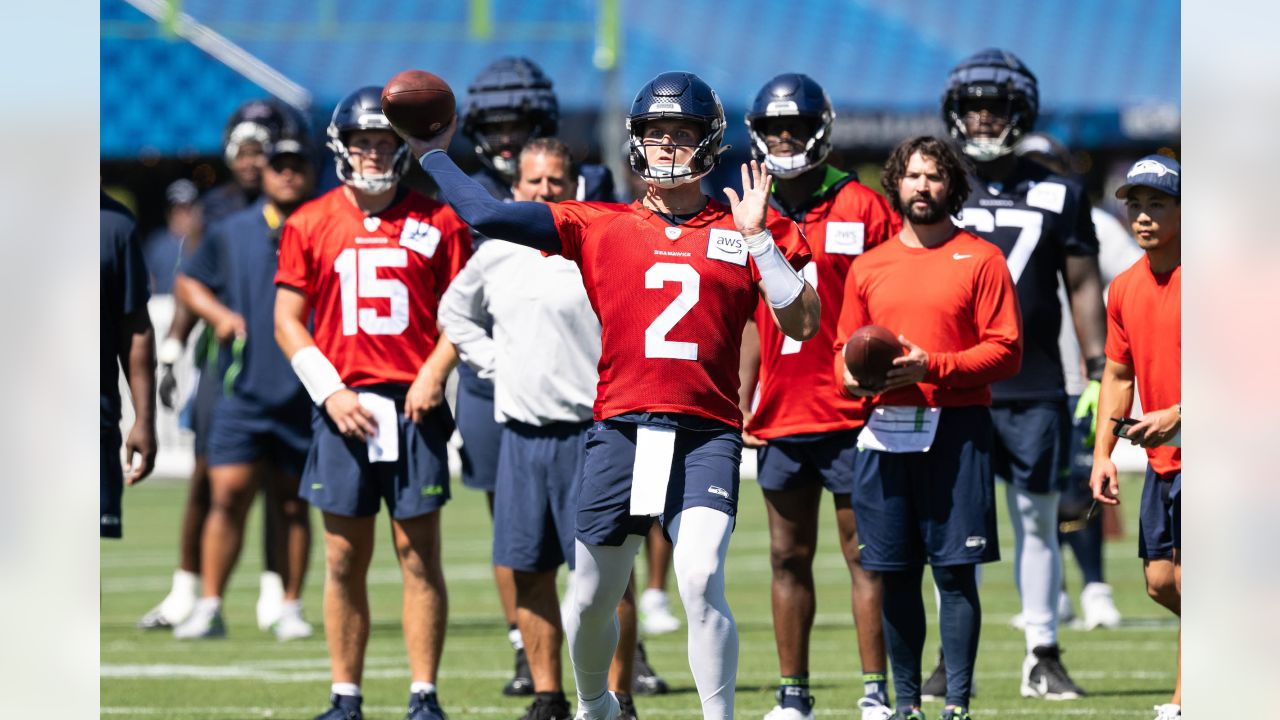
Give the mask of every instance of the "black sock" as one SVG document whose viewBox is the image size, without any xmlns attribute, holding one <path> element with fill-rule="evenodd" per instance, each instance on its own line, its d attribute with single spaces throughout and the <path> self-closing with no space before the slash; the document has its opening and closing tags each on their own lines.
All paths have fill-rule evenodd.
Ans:
<svg viewBox="0 0 1280 720">
<path fill-rule="evenodd" d="M 1074 532 L 1061 534 L 1060 539 L 1070 546 L 1080 568 L 1085 584 L 1104 582 L 1102 554 L 1103 542 L 1102 517 L 1100 512 L 1082 528 Z"/>
<path fill-rule="evenodd" d="M 812 705 L 810 700 L 808 672 L 797 675 L 781 676 L 778 691 L 778 702 L 781 707 L 795 709 L 806 715 L 809 711 Z"/>
<path fill-rule="evenodd" d="M 893 673 L 898 709 L 920 706 L 921 663 L 926 631 L 926 620 L 921 590 L 923 566 L 916 566 L 902 571 L 883 571 L 884 598 L 882 611 L 885 640 Z"/>
<path fill-rule="evenodd" d="M 945 567 L 933 567 L 933 576 L 941 596 L 940 611 L 940 634 L 946 660 L 947 691 L 945 704 L 968 707 L 974 666 L 977 653 L 981 621 L 981 611 L 974 564 Z"/>
</svg>

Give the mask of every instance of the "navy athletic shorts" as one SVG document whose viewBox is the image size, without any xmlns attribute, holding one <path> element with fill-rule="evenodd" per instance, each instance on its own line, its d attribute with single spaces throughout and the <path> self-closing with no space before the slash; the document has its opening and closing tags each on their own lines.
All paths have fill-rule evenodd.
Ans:
<svg viewBox="0 0 1280 720">
<path fill-rule="evenodd" d="M 270 459 L 281 471 L 299 478 L 305 465 L 312 438 L 311 405 L 309 401 L 296 407 L 278 408 L 267 408 L 245 399 L 231 395 L 218 403 L 208 444 L 208 463 L 210 467 L 222 465 L 251 463 L 263 459 Z"/>
<path fill-rule="evenodd" d="M 767 445 L 757 451 L 757 482 L 762 489 L 768 491 L 781 491 L 804 487 L 819 482 L 835 495 L 848 495 L 852 492 L 853 465 L 860 428 L 846 430 L 782 437 L 769 440 Z"/>
<path fill-rule="evenodd" d="M 455 406 L 457 427 L 462 439 L 460 453 L 462 464 L 462 481 L 465 487 L 477 490 L 495 491 L 502 434 L 502 426 L 495 419 L 492 383 L 482 379 L 466 366 L 462 364 L 459 368 L 459 376 Z"/>
<path fill-rule="evenodd" d="M 999 559 L 993 477 L 990 459 L 993 441 L 992 425 L 987 407 L 942 408 L 935 440 L 927 453 L 889 453 L 867 449 L 856 452 L 852 503 L 858 526 L 862 565 L 870 570 L 898 571 L 927 563 L 937 566 L 959 565 L 992 562 Z"/>
<path fill-rule="evenodd" d="M 1161 475 L 1157 474 L 1148 464 L 1142 495 L 1139 524 L 1139 558 L 1148 559 L 1172 558 L 1175 549 L 1180 551 L 1180 506 L 1181 470 Z"/>
<path fill-rule="evenodd" d="M 1069 462 L 1069 446 L 1071 438 L 1071 415 L 1064 400 L 1016 401 L 993 404 L 990 410 L 995 439 L 992 455 L 992 464 L 995 476 L 1031 493 L 1061 492 L 1067 485 L 1070 476 L 1063 473 Z"/>
<path fill-rule="evenodd" d="M 366 441 L 344 437 L 323 409 L 314 407 L 312 421 L 313 439 L 301 479 L 299 495 L 317 508 L 332 514 L 355 517 L 376 515 L 384 499 L 393 518 L 406 519 L 428 514 L 441 508 L 451 497 L 446 443 L 453 430 L 453 423 L 446 405 L 442 403 L 420 423 L 415 424 L 403 416 L 405 386 L 360 387 L 359 392 L 374 392 L 395 399 L 399 421 L 399 459 L 395 462 L 369 463 Z"/>
<path fill-rule="evenodd" d="M 509 421 L 503 426 L 494 511 L 493 564 L 527 572 L 540 572 L 557 569 L 563 562 L 574 568 L 574 539 L 578 494 L 586 453 L 586 435 L 592 423 L 554 423 L 542 427 Z"/>
<path fill-rule="evenodd" d="M 588 433 L 585 464 L 576 523 L 576 537 L 589 545 L 620 546 L 629 535 L 646 535 L 654 518 L 630 515 L 629 511 L 637 427 L 636 423 L 610 419 L 595 423 Z M 660 518 L 665 531 L 666 523 L 682 510 L 691 507 L 708 507 L 736 517 L 742 444 L 741 430 L 719 424 L 715 430 L 678 429 L 677 433 L 664 513 Z"/>
</svg>

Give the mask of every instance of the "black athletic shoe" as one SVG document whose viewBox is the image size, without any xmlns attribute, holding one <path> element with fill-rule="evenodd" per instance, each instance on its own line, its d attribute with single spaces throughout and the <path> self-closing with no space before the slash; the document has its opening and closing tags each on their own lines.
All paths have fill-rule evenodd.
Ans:
<svg viewBox="0 0 1280 720">
<path fill-rule="evenodd" d="M 328 710 L 316 716 L 313 720 L 363 720 L 361 707 L 362 703 L 362 698 L 358 696 L 347 696 L 334 694 L 330 696 L 331 706 Z"/>
<path fill-rule="evenodd" d="M 1074 683 L 1060 659 L 1061 651 L 1057 646 L 1040 646 L 1033 649 L 1024 660 L 1021 689 L 1021 696 L 1026 697 L 1053 700 L 1070 700 L 1086 696 L 1086 691 Z"/>
<path fill-rule="evenodd" d="M 620 709 L 620 714 L 617 720 L 638 720 L 638 716 L 632 696 L 624 693 L 615 693 L 619 703 Z"/>
<path fill-rule="evenodd" d="M 502 690 L 503 695 L 510 696 L 528 696 L 534 694 L 534 688 L 528 661 L 524 649 L 522 648 L 515 651 L 515 669 L 513 678 L 505 684 Z"/>
<path fill-rule="evenodd" d="M 436 692 L 420 692 L 418 693 L 411 693 L 408 704 L 408 712 L 404 720 L 447 720 L 447 716 L 439 705 Z"/>
<path fill-rule="evenodd" d="M 637 695 L 661 695 L 670 692 L 668 684 L 654 670 L 648 663 L 645 649 L 642 642 L 637 642 L 634 664 L 633 693 Z"/>
<path fill-rule="evenodd" d="M 525 714 L 520 720 L 572 720 L 572 712 L 566 698 L 562 692 L 557 694 L 543 694 L 536 696 L 534 702 L 529 705 Z"/>
</svg>

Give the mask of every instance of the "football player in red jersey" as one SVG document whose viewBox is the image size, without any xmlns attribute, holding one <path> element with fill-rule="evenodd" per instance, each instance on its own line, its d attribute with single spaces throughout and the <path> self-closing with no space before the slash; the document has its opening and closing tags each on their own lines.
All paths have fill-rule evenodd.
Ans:
<svg viewBox="0 0 1280 720">
<path fill-rule="evenodd" d="M 360 720 L 360 684 L 370 623 L 366 584 L 380 499 L 386 500 L 405 587 L 403 625 L 412 673 L 408 720 L 444 720 L 434 688 L 446 625 L 447 601 L 440 555 L 440 509 L 450 496 L 446 443 L 454 425 L 442 398 L 444 381 L 457 359 L 452 345 L 439 339 L 436 314 L 439 298 L 470 255 L 470 235 L 452 211 L 440 203 L 398 186 L 412 159 L 381 111 L 380 87 L 363 87 L 341 100 L 327 130 L 342 185 L 299 209 L 288 220 L 281 238 L 275 314 L 277 340 L 318 409 L 312 414 L 314 436 L 301 481 L 301 496 L 323 511 L 327 568 L 323 614 L 333 676 L 331 707 L 316 720 Z"/>
<path fill-rule="evenodd" d="M 760 91 L 746 117 L 754 155 L 776 178 L 771 205 L 802 227 L 814 257 L 803 273 L 823 301 L 819 334 L 804 344 L 784 336 L 770 319 L 767 308 L 758 305 L 754 324 L 744 336 L 741 402 L 746 420 L 744 442 L 758 449 L 758 482 L 764 493 L 769 522 L 773 620 L 781 676 L 777 695 L 778 703 L 766 720 L 812 720 L 813 699 L 809 695 L 809 638 L 815 614 L 813 564 L 823 486 L 833 493 L 841 547 L 850 571 L 865 696 L 858 703 L 863 720 L 883 720 L 894 715 L 888 705 L 885 650 L 881 625 L 880 581 L 878 575 L 862 568 L 850 494 L 857 434 L 865 419 L 865 401 L 842 394 L 831 372 L 836 321 L 840 311 L 845 279 L 854 258 L 887 240 L 902 224 L 883 197 L 827 163 L 834 114 L 828 96 L 818 83 L 804 74 L 786 73 L 771 79 Z M 759 399 L 752 412 L 751 403 L 759 378 Z"/>
<path fill-rule="evenodd" d="M 617 699 L 607 691 L 607 671 L 618 638 L 614 609 L 627 584 L 636 551 L 656 515 L 674 544 L 676 577 L 689 620 L 689 659 L 705 718 L 731 719 L 738 647 L 736 628 L 724 595 L 724 563 L 736 508 L 742 417 L 737 405 L 740 344 L 745 324 L 763 294 L 783 332 L 799 341 L 813 337 L 819 326 L 818 296 L 796 271 L 809 261 L 809 249 L 796 225 L 766 208 L 770 175 L 756 163 L 742 167 L 743 194 L 726 188 L 729 207 L 706 197 L 696 182 L 714 168 L 721 150 L 725 116 L 717 95 L 703 80 L 687 72 L 659 74 L 638 92 L 627 119 L 631 166 L 649 183 L 644 198 L 629 206 L 573 202 L 552 205 L 498 202 L 461 172 L 444 153 L 454 128 L 430 140 L 408 140 L 446 199 L 474 229 L 489 237 L 508 239 L 568 258 L 580 265 L 588 297 L 603 327 L 600 374 L 577 514 L 575 592 L 566 626 L 577 683 L 580 719 L 611 720 L 620 714 Z"/>
</svg>

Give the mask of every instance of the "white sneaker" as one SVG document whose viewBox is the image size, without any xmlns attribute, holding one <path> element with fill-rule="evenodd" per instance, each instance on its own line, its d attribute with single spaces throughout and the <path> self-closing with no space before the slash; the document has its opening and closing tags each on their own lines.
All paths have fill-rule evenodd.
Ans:
<svg viewBox="0 0 1280 720">
<path fill-rule="evenodd" d="M 858 701 L 857 707 L 861 710 L 861 720 L 893 720 L 896 716 L 893 710 L 871 697 L 864 697 Z"/>
<path fill-rule="evenodd" d="M 642 627 L 644 632 L 649 635 L 659 635 L 677 631 L 681 626 L 681 621 L 671 613 L 668 595 L 664 590 L 650 588 L 644 591 L 641 596 L 638 608 Z"/>
<path fill-rule="evenodd" d="M 313 626 L 304 619 L 300 601 L 283 602 L 283 609 L 279 619 L 270 627 L 279 641 L 310 638 L 313 634 Z"/>
<path fill-rule="evenodd" d="M 190 616 L 182 623 L 174 627 L 173 632 L 175 638 L 180 640 L 222 638 L 226 636 L 226 630 L 220 609 L 220 600 L 216 598 L 203 598 L 197 602 Z"/>
<path fill-rule="evenodd" d="M 1081 604 L 1084 617 L 1084 628 L 1090 630 L 1100 627 L 1112 629 L 1119 627 L 1121 623 L 1121 615 L 1114 603 L 1111 587 L 1105 583 L 1089 583 L 1083 589 L 1081 595 Z"/>
<path fill-rule="evenodd" d="M 165 598 L 138 621 L 137 628 L 144 629 L 172 628 L 180 624 L 190 616 L 198 598 L 200 579 L 198 575 L 180 569 L 175 571 L 170 591 Z"/>
<path fill-rule="evenodd" d="M 784 708 L 777 704 L 771 711 L 764 716 L 764 720 L 814 720 L 814 715 L 811 709 L 808 713 L 804 713 L 794 708 Z"/>
<path fill-rule="evenodd" d="M 1172 704 L 1162 704 L 1164 705 L 1153 706 L 1157 714 L 1155 720 L 1181 720 L 1180 705 Z"/>
<path fill-rule="evenodd" d="M 260 630 L 267 631 L 281 618 L 284 602 L 284 590 L 281 576 L 272 572 L 263 572 L 260 577 L 260 593 L 256 606 L 257 623 Z"/>
<path fill-rule="evenodd" d="M 1060 625 L 1065 625 L 1074 621 L 1076 617 L 1070 597 L 1064 590 L 1060 590 L 1058 598 L 1058 621 Z"/>
<path fill-rule="evenodd" d="M 574 720 L 617 720 L 621 714 L 621 707 L 616 695 L 612 692 L 606 691 L 608 702 L 604 715 L 598 718 L 594 717 L 590 714 L 580 697 L 578 701 L 578 709 Z"/>
</svg>

